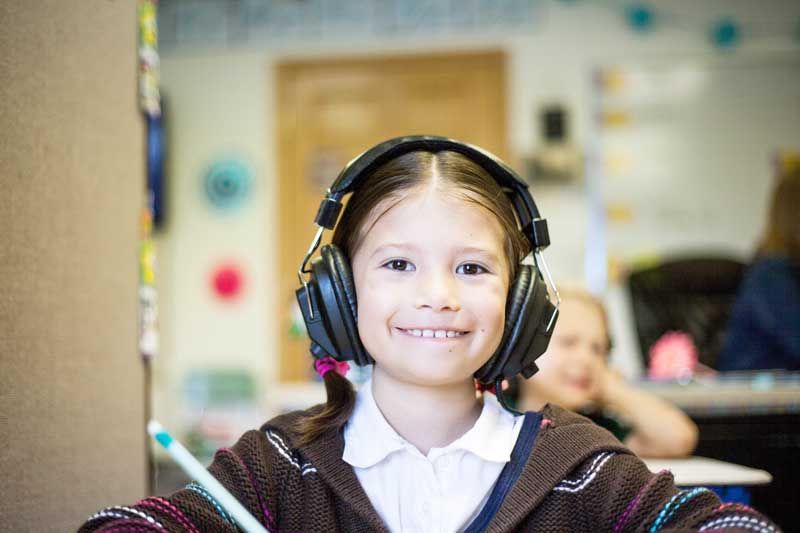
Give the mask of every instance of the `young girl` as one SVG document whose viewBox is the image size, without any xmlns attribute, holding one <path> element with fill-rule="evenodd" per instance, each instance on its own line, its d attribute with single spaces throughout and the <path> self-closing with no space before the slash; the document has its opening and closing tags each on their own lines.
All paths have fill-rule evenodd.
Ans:
<svg viewBox="0 0 800 533">
<path fill-rule="evenodd" d="M 543 351 L 555 320 L 541 279 L 533 268 L 519 262 L 532 248 L 547 245 L 548 237 L 525 187 L 502 163 L 479 149 L 443 138 L 413 137 L 388 140 L 351 162 L 328 193 L 316 218 L 323 227 L 335 226 L 342 189 L 354 191 L 332 238 L 336 248 L 323 248 L 311 271 L 301 266 L 302 288 L 297 295 L 313 342 L 312 351 L 328 392 L 327 404 L 280 416 L 243 435 L 231 449 L 219 449 L 210 470 L 269 531 L 652 531 L 697 528 L 773 532 L 776 526 L 747 507 L 722 505 L 710 490 L 678 491 L 669 472 L 654 474 L 610 434 L 582 417 L 554 406 L 522 415 L 503 409 L 493 394 L 475 395 L 475 375 L 486 386 L 535 369 L 530 360 Z M 89 518 L 81 531 L 237 531 L 230 516 L 202 487 L 193 483 L 167 498 L 149 497 L 130 507 L 110 507 Z M 359 364 L 374 363 L 373 378 L 355 394 L 344 376 L 347 358 Z M 309 253 L 319 244 L 321 229 Z"/>
<path fill-rule="evenodd" d="M 691 453 L 697 443 L 697 427 L 682 411 L 656 396 L 630 386 L 621 376 L 608 367 L 607 362 L 610 344 L 606 311 L 601 301 L 587 292 L 579 289 L 560 290 L 561 300 L 559 320 L 546 353 L 537 361 L 540 370 L 529 379 L 522 381 L 520 407 L 524 410 L 540 410 L 548 401 L 570 410 L 582 412 L 594 421 L 609 430 L 638 456 L 665 457 L 685 456 Z"/>
</svg>

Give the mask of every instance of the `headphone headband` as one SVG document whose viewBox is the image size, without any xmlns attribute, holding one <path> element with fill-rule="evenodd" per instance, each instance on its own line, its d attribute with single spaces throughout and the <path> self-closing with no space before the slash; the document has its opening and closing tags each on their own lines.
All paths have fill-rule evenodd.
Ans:
<svg viewBox="0 0 800 533">
<path fill-rule="evenodd" d="M 550 244 L 546 221 L 541 218 L 537 207 L 528 190 L 528 185 L 524 182 L 500 159 L 479 147 L 444 137 L 420 135 L 398 137 L 383 142 L 369 149 L 353 159 L 345 166 L 329 189 L 325 199 L 321 203 L 315 222 L 322 227 L 333 230 L 341 208 L 341 197 L 356 190 L 371 173 L 387 162 L 407 153 L 418 151 L 425 151 L 436 153 L 442 151 L 452 151 L 462 154 L 488 172 L 502 188 L 510 192 L 510 199 L 518 217 L 523 234 L 529 239 L 533 251 L 541 251 Z"/>
</svg>

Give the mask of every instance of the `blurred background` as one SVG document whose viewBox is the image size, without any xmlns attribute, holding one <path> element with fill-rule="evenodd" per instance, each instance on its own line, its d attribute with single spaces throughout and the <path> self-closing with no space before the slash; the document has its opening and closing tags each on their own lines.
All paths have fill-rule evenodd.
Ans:
<svg viewBox="0 0 800 533">
<path fill-rule="evenodd" d="M 614 346 L 610 361 L 630 380 L 647 378 L 649 349 L 665 332 L 688 332 L 699 351 L 696 371 L 643 385 L 679 404 L 702 428 L 698 453 L 768 470 L 776 480 L 752 502 L 783 524 L 799 501 L 788 479 L 798 472 L 800 378 L 790 371 L 715 374 L 735 296 L 766 228 L 771 192 L 779 176 L 800 165 L 800 4 L 790 0 L 617 1 L 607 0 L 168 0 L 129 2 L 6 2 L 0 10 L 2 23 L 3 237 L 0 291 L 3 470 L 20 480 L 4 483 L 0 521 L 19 531 L 72 528 L 98 507 L 172 490 L 183 482 L 166 458 L 152 452 L 144 437 L 144 419 L 154 416 L 207 462 L 215 450 L 278 413 L 324 401 L 324 390 L 311 371 L 308 343 L 294 298 L 297 268 L 314 234 L 313 218 L 324 191 L 347 161 L 381 140 L 404 134 L 440 134 L 479 145 L 504 158 L 528 182 L 541 212 L 548 219 L 552 244 L 544 254 L 556 283 L 580 283 L 603 298 L 609 309 Z M 65 503 L 41 511 L 62 493 Z"/>
</svg>

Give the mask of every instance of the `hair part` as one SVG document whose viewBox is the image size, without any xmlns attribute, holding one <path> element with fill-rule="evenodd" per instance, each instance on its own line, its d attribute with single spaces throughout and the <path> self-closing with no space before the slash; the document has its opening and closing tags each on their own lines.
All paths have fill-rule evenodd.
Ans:
<svg viewBox="0 0 800 533">
<path fill-rule="evenodd" d="M 415 190 L 429 187 L 435 191 L 455 194 L 457 198 L 484 207 L 497 218 L 505 236 L 504 249 L 509 268 L 509 285 L 516 276 L 519 264 L 530 251 L 530 243 L 521 232 L 512 203 L 495 179 L 482 167 L 465 156 L 454 151 L 442 151 L 435 153 L 424 151 L 414 151 L 390 160 L 370 174 L 351 195 L 334 231 L 331 242 L 339 247 L 348 259 L 352 258 L 369 230 L 382 216 Z M 355 392 L 349 380 L 334 372 L 328 372 L 324 378 L 327 396 L 327 402 L 321 411 L 300 421 L 298 428 L 301 444 L 305 444 L 330 431 L 338 431 L 349 419 L 355 403 Z"/>
<path fill-rule="evenodd" d="M 332 243 L 340 247 L 348 258 L 353 258 L 366 234 L 382 216 L 398 204 L 412 191 L 427 188 L 454 195 L 461 200 L 481 206 L 496 217 L 505 236 L 504 251 L 509 264 L 510 281 L 514 279 L 520 262 L 530 251 L 530 243 L 522 233 L 511 201 L 494 178 L 482 167 L 462 154 L 451 151 L 432 152 L 416 151 L 405 154 L 386 163 L 367 178 L 352 195 L 333 234 Z"/>
</svg>

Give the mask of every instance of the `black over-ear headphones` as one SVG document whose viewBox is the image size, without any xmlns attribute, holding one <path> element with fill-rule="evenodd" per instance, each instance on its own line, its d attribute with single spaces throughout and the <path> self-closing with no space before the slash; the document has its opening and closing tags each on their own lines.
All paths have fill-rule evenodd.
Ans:
<svg viewBox="0 0 800 533">
<path fill-rule="evenodd" d="M 507 298 L 504 334 L 499 347 L 489 360 L 475 373 L 475 378 L 483 385 L 491 385 L 521 373 L 527 378 L 539 370 L 534 362 L 546 349 L 558 315 L 558 307 L 551 303 L 545 283 L 538 267 L 542 266 L 557 299 L 558 294 L 540 252 L 550 244 L 546 220 L 541 218 L 527 185 L 501 160 L 478 147 L 442 137 L 430 136 L 407 136 L 388 140 L 366 151 L 347 164 L 328 191 L 320 206 L 315 219 L 319 229 L 298 271 L 298 276 L 302 286 L 295 292 L 311 341 L 311 354 L 317 358 L 329 355 L 340 361 L 351 360 L 358 365 L 368 365 L 374 362 L 361 343 L 357 326 L 357 298 L 349 260 L 343 251 L 333 244 L 322 246 L 319 257 L 311 261 L 311 270 L 307 269 L 308 260 L 319 246 L 323 230 L 334 228 L 342 207 L 341 200 L 343 196 L 356 190 L 372 172 L 385 163 L 409 152 L 418 151 L 438 152 L 447 150 L 460 153 L 487 171 L 508 195 L 515 210 L 523 233 L 530 242 L 535 265 L 520 264 Z M 303 274 L 311 274 L 307 281 Z"/>
</svg>

